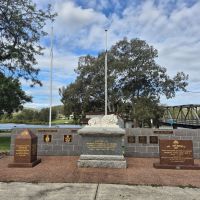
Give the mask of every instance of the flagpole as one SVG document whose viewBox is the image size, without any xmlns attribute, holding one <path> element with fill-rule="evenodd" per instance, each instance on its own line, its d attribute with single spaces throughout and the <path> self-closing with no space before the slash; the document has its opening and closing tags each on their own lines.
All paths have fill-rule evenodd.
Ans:
<svg viewBox="0 0 200 200">
<path fill-rule="evenodd" d="M 49 127 L 51 127 L 52 113 L 52 75 L 53 61 L 53 25 L 51 28 L 51 46 L 50 55 L 51 59 L 50 64 L 50 100 L 49 115 Z"/>
<path fill-rule="evenodd" d="M 107 115 L 107 103 L 108 99 L 107 86 L 107 28 L 105 31 L 105 48 L 106 46 L 105 53 L 105 115 Z"/>
</svg>

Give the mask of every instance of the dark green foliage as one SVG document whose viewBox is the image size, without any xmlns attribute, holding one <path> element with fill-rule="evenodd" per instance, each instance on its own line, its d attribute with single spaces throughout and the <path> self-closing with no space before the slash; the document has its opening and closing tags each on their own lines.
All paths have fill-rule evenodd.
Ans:
<svg viewBox="0 0 200 200">
<path fill-rule="evenodd" d="M 39 121 L 45 122 L 48 122 L 49 120 L 49 108 L 44 108 L 40 110 L 39 113 L 39 119 L 38 117 Z M 56 112 L 53 108 L 52 111 L 52 115 L 51 113 L 52 119 L 53 120 L 57 119 L 56 118 Z"/>
<path fill-rule="evenodd" d="M 21 111 L 21 112 L 17 114 L 13 117 L 13 121 L 16 122 L 26 123 L 31 122 L 48 122 L 49 120 L 49 108 L 44 108 L 39 111 L 37 110 L 25 109 Z M 56 118 L 56 110 L 54 109 L 52 109 L 52 120 L 55 120 Z"/>
<path fill-rule="evenodd" d="M 6 113 L 9 115 L 14 111 L 17 111 L 22 109 L 23 107 L 22 105 L 26 102 L 31 102 L 31 97 L 26 95 L 24 91 L 22 91 L 21 86 L 21 85 L 18 79 L 14 79 L 11 77 L 5 77 L 1 72 L 0 74 L 0 115 Z"/>
<path fill-rule="evenodd" d="M 126 38 L 118 42 L 108 51 L 108 108 L 109 112 L 115 112 L 129 118 L 136 119 L 139 121 L 150 121 L 150 119 L 158 119 L 162 112 L 162 108 L 158 107 L 161 94 L 164 95 L 168 98 L 174 97 L 176 92 L 181 90 L 186 91 L 187 82 L 188 76 L 182 72 L 178 73 L 175 77 L 171 78 L 167 75 L 166 68 L 160 66 L 156 64 L 155 59 L 157 56 L 157 50 L 147 44 L 145 41 L 137 39 L 133 39 L 129 41 Z M 77 76 L 76 81 L 65 88 L 60 89 L 61 100 L 65 107 L 65 113 L 69 114 L 72 112 L 81 113 L 82 111 L 86 112 L 91 111 L 104 111 L 104 53 L 100 53 L 97 57 L 90 56 L 88 55 L 79 59 L 79 64 L 76 70 Z"/>
<path fill-rule="evenodd" d="M 154 125 L 158 126 L 159 122 L 159 118 L 163 115 L 164 111 L 164 108 L 161 106 L 159 106 L 159 102 L 160 101 L 145 97 L 138 97 L 140 98 L 136 99 L 134 105 L 132 105 L 132 108 L 129 112 L 132 119 L 137 119 L 137 126 L 142 127 L 143 127 L 146 125 L 149 127 L 151 127 L 152 123 L 151 125 L 150 119 L 152 119 Z"/>
<path fill-rule="evenodd" d="M 27 109 L 23 109 L 20 113 L 15 115 L 14 119 L 18 121 L 23 121 L 21 122 L 25 121 L 23 122 L 27 121 L 31 122 L 34 121 L 38 121 L 39 116 L 39 112 L 36 110 Z"/>
<path fill-rule="evenodd" d="M 37 77 L 39 70 L 33 66 L 37 64 L 35 56 L 38 55 L 42 55 L 42 51 L 43 47 L 39 44 L 41 37 L 45 36 L 47 33 L 43 31 L 43 27 L 44 27 L 48 19 L 53 20 L 56 14 L 52 14 L 50 6 L 45 10 L 38 9 L 35 4 L 33 4 L 31 0 L 2 0 L 0 3 L 0 72 L 12 75 L 18 77 L 22 77 L 27 80 L 30 79 L 33 85 L 36 84 L 41 84 Z"/>
<path fill-rule="evenodd" d="M 43 29 L 48 19 L 54 21 L 55 14 L 52 14 L 50 6 L 45 10 L 38 9 L 34 3 L 30 0 L 2 0 L 0 3 L 0 99 L 0 114 L 7 112 L 9 114 L 22 108 L 22 105 L 26 102 L 30 102 L 31 98 L 22 91 L 20 83 L 17 79 L 22 78 L 26 80 L 30 80 L 31 86 L 37 84 L 41 85 L 41 83 L 38 79 L 38 75 L 39 69 L 35 68 L 35 66 L 37 63 L 35 56 L 42 55 L 42 50 L 43 48 L 40 44 L 40 39 L 47 34 Z"/>
</svg>

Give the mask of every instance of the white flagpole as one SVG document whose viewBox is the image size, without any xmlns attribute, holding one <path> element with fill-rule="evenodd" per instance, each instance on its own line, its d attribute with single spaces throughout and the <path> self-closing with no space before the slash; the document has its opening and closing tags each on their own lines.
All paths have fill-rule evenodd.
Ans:
<svg viewBox="0 0 200 200">
<path fill-rule="evenodd" d="M 107 88 L 107 30 L 105 30 L 105 35 L 106 39 L 105 37 L 105 44 L 106 48 L 105 51 L 106 49 L 105 54 L 105 115 L 107 115 L 107 103 L 108 99 Z"/>
<path fill-rule="evenodd" d="M 51 127 L 52 113 L 52 75 L 53 61 L 53 25 L 51 28 L 51 46 L 50 55 L 51 59 L 50 64 L 50 100 L 49 115 L 49 127 Z"/>
</svg>

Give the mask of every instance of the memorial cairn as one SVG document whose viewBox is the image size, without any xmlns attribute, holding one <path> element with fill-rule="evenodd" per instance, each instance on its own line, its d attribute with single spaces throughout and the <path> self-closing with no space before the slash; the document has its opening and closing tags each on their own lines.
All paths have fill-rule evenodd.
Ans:
<svg viewBox="0 0 200 200">
<path fill-rule="evenodd" d="M 88 125 L 78 131 L 78 133 L 82 138 L 82 153 L 78 162 L 78 167 L 82 167 L 105 168 L 127 168 L 127 163 L 124 157 L 123 152 L 125 130 L 123 128 L 123 120 L 117 116 L 112 114 L 113 115 L 106 115 L 102 117 L 96 117 L 89 120 Z"/>
<path fill-rule="evenodd" d="M 27 168 L 33 167 L 41 162 L 41 159 L 38 159 L 37 156 L 37 136 L 30 131 L 30 130 L 27 129 L 18 134 L 15 140 L 14 157 L 14 162 L 8 165 L 8 167 Z"/>
</svg>

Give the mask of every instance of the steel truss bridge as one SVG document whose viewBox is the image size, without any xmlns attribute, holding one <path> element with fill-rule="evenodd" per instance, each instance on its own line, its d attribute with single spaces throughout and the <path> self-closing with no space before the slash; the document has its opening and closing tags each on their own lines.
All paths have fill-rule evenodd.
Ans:
<svg viewBox="0 0 200 200">
<path fill-rule="evenodd" d="M 181 127 L 186 128 L 190 128 L 195 129 L 200 128 L 200 105 L 192 104 L 188 105 L 170 106 L 165 107 L 165 109 L 163 117 L 160 122 L 163 125 L 173 126 L 173 128 Z"/>
</svg>

